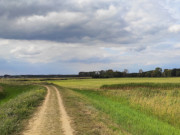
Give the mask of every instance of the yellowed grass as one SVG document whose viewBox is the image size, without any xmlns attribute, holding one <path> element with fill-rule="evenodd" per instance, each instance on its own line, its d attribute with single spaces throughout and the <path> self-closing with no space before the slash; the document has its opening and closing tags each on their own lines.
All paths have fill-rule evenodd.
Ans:
<svg viewBox="0 0 180 135">
<path fill-rule="evenodd" d="M 0 85 L 0 93 L 3 92 L 3 89 Z"/>
<path fill-rule="evenodd" d="M 109 96 L 116 100 L 122 100 L 122 98 L 127 100 L 127 101 L 132 107 L 137 108 L 146 113 L 151 114 L 157 117 L 162 120 L 167 122 L 177 127 L 180 127 L 180 90 L 176 90 L 178 89 L 174 90 L 159 90 L 159 93 L 155 94 L 151 96 L 146 96 L 142 93 L 144 92 L 140 92 L 137 90 L 111 90 L 105 91 L 103 92 L 105 96 Z"/>
<path fill-rule="evenodd" d="M 84 88 L 91 89 L 97 89 L 101 87 L 103 85 L 116 84 L 133 83 L 143 83 L 147 82 L 152 83 L 180 83 L 180 77 L 176 77 L 178 78 L 118 78 L 102 79 L 75 79 L 65 80 L 49 81 L 48 82 L 54 83 L 58 85 L 71 88 L 75 88 L 84 89 Z"/>
</svg>

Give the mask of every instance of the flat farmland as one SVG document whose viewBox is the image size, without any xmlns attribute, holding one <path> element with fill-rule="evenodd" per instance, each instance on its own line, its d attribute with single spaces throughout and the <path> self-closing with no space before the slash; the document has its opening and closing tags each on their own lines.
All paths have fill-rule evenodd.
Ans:
<svg viewBox="0 0 180 135">
<path fill-rule="evenodd" d="M 36 134 L 41 135 L 47 134 L 58 135 L 136 135 L 180 135 L 180 78 L 118 78 L 96 79 L 92 79 L 66 78 L 64 79 L 55 80 L 49 79 L 27 79 L 22 81 L 21 79 L 8 79 L 0 83 L 0 135 L 10 135 L 23 134 L 32 135 Z"/>
<path fill-rule="evenodd" d="M 115 78 L 111 79 L 78 79 L 55 81 L 50 82 L 60 86 L 64 101 L 70 116 L 75 121 L 74 125 L 74 129 L 76 129 L 77 134 L 82 134 L 86 133 L 91 134 L 122 134 L 145 135 L 180 135 L 180 78 Z M 86 125 L 84 127 L 81 125 Z"/>
<path fill-rule="evenodd" d="M 147 82 L 156 83 L 180 83 L 180 79 L 179 77 L 175 78 L 171 77 L 173 78 L 118 78 L 102 79 L 71 79 L 67 80 L 53 81 L 49 81 L 49 82 L 62 86 L 72 88 L 78 88 L 97 89 L 101 87 L 102 85 L 111 84 L 115 84 L 132 83 L 143 83 Z"/>
</svg>

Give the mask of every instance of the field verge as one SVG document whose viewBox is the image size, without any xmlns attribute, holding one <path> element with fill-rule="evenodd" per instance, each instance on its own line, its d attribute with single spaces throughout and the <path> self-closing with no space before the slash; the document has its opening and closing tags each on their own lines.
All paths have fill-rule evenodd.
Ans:
<svg viewBox="0 0 180 135">
<path fill-rule="evenodd" d="M 35 90 L 39 88 L 39 86 L 35 85 L 29 85 L 25 84 L 27 85 L 22 84 L 24 85 L 20 84 L 22 85 L 18 84 L 9 84 L 11 83 L 7 84 L 2 84 L 1 82 L 0 87 L 0 104 L 1 104 L 5 103 L 11 99 L 12 99 L 19 95 L 19 94 L 33 90 Z"/>
<path fill-rule="evenodd" d="M 110 98 L 103 95 L 99 94 L 99 92 L 87 90 L 82 90 L 74 89 L 74 91 L 80 94 L 85 96 L 93 105 L 97 109 L 100 111 L 105 113 L 110 116 L 113 121 L 122 127 L 126 131 L 135 135 L 179 135 L 180 133 L 180 129 L 173 126 L 156 118 L 157 117 L 150 116 L 138 110 L 134 109 L 127 105 L 118 101 L 116 101 Z"/>
<path fill-rule="evenodd" d="M 112 121 L 111 120 L 105 113 L 101 112 L 94 107 L 88 100 L 85 96 L 73 90 L 66 88 L 57 86 L 57 87 L 60 91 L 68 114 L 72 120 L 72 125 L 75 130 L 74 134 L 77 135 L 128 135 L 130 134 L 126 132 L 120 127 Z"/>
<path fill-rule="evenodd" d="M 45 88 L 41 87 L 38 88 L 38 89 L 22 93 L 17 96 L 13 98 L 8 100 L 7 102 L 0 105 L 0 134 L 2 135 L 6 135 L 15 134 L 21 131 L 23 126 L 23 120 L 28 118 L 28 117 L 40 103 L 43 100 L 46 93 L 46 92 Z"/>
</svg>

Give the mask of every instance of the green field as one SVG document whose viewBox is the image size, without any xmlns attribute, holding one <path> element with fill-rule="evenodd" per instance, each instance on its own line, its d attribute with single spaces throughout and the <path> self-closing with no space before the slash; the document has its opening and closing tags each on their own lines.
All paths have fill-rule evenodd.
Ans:
<svg viewBox="0 0 180 135">
<path fill-rule="evenodd" d="M 0 84 L 0 86 L 2 90 L 2 92 L 0 92 L 0 104 L 2 104 L 8 101 L 9 101 L 9 100 L 14 98 L 20 94 L 33 90 L 38 88 L 38 86 L 32 85 L 26 85 L 10 84 Z"/>
<path fill-rule="evenodd" d="M 25 120 L 27 120 L 44 98 L 46 92 L 44 88 L 42 86 L 32 85 L 24 85 L 21 83 L 15 84 L 10 82 L 8 83 L 1 83 L 0 86 L 1 90 L 0 95 L 0 135 L 4 135 L 17 134 L 23 129 Z"/>
<path fill-rule="evenodd" d="M 18 134 L 24 127 L 23 122 L 27 120 L 44 98 L 46 94 L 46 90 L 40 85 L 50 83 L 58 87 L 59 90 L 62 95 L 63 100 L 66 110 L 72 121 L 72 126 L 75 131 L 74 135 L 180 135 L 180 78 L 123 78 L 101 79 L 79 79 L 72 78 L 66 80 L 36 79 L 23 81 L 19 79 L 7 80 L 0 84 L 0 135 Z M 36 82 L 36 85 L 31 84 Z"/>
<path fill-rule="evenodd" d="M 82 88 L 93 89 L 97 89 L 101 87 L 102 85 L 115 84 L 132 83 L 146 83 L 144 82 L 151 83 L 180 83 L 180 79 L 179 77 L 177 78 L 173 77 L 175 78 L 119 78 L 103 79 L 73 79 L 67 80 L 53 81 L 49 81 L 51 84 L 51 82 L 58 85 L 71 88 Z"/>
<path fill-rule="evenodd" d="M 180 135 L 180 78 L 114 78 L 112 79 L 76 79 L 56 81 L 50 81 L 50 82 L 60 86 L 66 88 L 66 91 L 72 91 L 68 93 L 74 93 L 74 98 L 67 102 L 76 102 L 72 100 L 78 95 L 83 97 L 82 103 L 88 102 L 88 106 L 95 108 L 97 112 L 98 112 L 111 121 L 108 125 L 116 125 L 115 127 L 109 126 L 109 130 L 113 130 L 114 134 L 123 134 L 146 135 Z M 73 111 L 78 113 L 79 109 L 77 111 L 76 109 Z M 67 93 L 64 98 L 68 98 Z M 84 124 L 88 124 L 85 121 Z M 86 107 L 86 105 L 83 106 Z"/>
</svg>

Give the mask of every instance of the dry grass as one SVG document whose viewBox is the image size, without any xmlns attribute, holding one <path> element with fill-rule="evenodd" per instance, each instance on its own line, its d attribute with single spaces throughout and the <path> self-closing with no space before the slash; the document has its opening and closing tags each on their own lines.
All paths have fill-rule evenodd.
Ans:
<svg viewBox="0 0 180 135">
<path fill-rule="evenodd" d="M 27 119 L 33 112 L 35 109 L 40 103 L 44 98 L 46 91 L 44 88 L 40 88 L 42 89 L 38 89 L 31 91 L 23 93 L 12 99 L 1 105 L 0 106 L 0 135 L 6 135 L 17 134 L 22 130 L 24 122 L 23 120 Z"/>
<path fill-rule="evenodd" d="M 175 77 L 177 78 L 118 78 L 102 79 L 73 79 L 57 81 L 49 81 L 49 82 L 65 87 L 73 88 L 84 89 L 97 89 L 101 87 L 103 85 L 119 84 L 132 83 L 180 83 L 180 77 Z"/>
<path fill-rule="evenodd" d="M 67 87 L 75 90 L 74 93 L 79 94 L 85 95 L 90 101 L 91 106 L 95 106 L 101 110 L 102 114 L 106 111 L 108 114 L 108 116 L 112 115 L 112 117 L 116 117 L 114 121 L 120 120 L 120 124 L 117 126 L 128 124 L 127 121 L 132 122 L 131 127 L 139 125 L 140 129 L 145 130 L 145 132 L 149 131 L 148 134 L 158 133 L 171 134 L 174 132 L 179 133 L 180 125 L 180 77 L 176 78 L 122 78 L 100 79 L 73 80 L 51 81 L 51 82 L 61 86 Z M 103 85 L 111 85 L 113 84 L 123 84 L 124 88 L 108 90 L 99 88 Z M 138 112 L 137 119 L 146 123 L 146 125 L 136 121 L 131 121 L 136 117 L 129 117 L 135 113 L 132 112 Z M 85 108 L 84 102 L 88 100 L 84 98 L 84 101 L 78 101 L 82 103 L 82 108 Z M 117 104 L 120 108 L 124 106 L 124 111 L 119 109 L 115 105 Z M 126 86 L 128 84 L 136 85 L 138 87 L 130 86 L 132 87 Z M 138 132 L 138 128 L 134 128 L 133 130 Z M 74 101 L 79 100 L 79 98 L 74 98 Z M 125 116 L 123 122 L 121 116 Z M 122 127 L 127 130 L 129 127 Z M 88 124 L 88 120 L 83 122 Z M 110 104 L 108 108 L 107 106 L 108 102 Z M 80 106 L 80 104 L 76 104 L 75 106 Z M 141 115 L 147 117 L 142 118 Z M 149 126 L 149 129 L 145 129 Z M 113 103 L 115 104 L 113 108 Z M 94 102 L 94 105 L 91 104 Z M 73 100 L 70 101 L 73 102 Z M 86 117 L 86 115 L 83 116 Z M 169 130 L 172 129 L 172 131 Z"/>
<path fill-rule="evenodd" d="M 69 116 L 70 116 L 73 122 L 72 125 L 75 130 L 75 135 L 129 135 L 128 133 L 123 130 L 120 126 L 114 123 L 111 120 L 105 113 L 99 112 L 96 108 L 92 106 L 92 104 L 85 99 L 82 95 L 75 92 L 69 89 L 59 87 L 59 89 L 61 92 L 63 100 Z"/>
<path fill-rule="evenodd" d="M 106 96 L 113 98 L 114 100 L 118 100 L 121 102 L 125 102 L 126 104 L 130 104 L 132 107 L 140 110 L 145 113 L 158 117 L 159 119 L 169 123 L 170 124 L 176 127 L 180 128 L 180 94 L 179 90 L 176 89 L 172 90 L 155 90 L 144 88 L 140 88 L 142 89 L 128 90 L 113 90 L 105 91 L 102 93 Z"/>
</svg>

